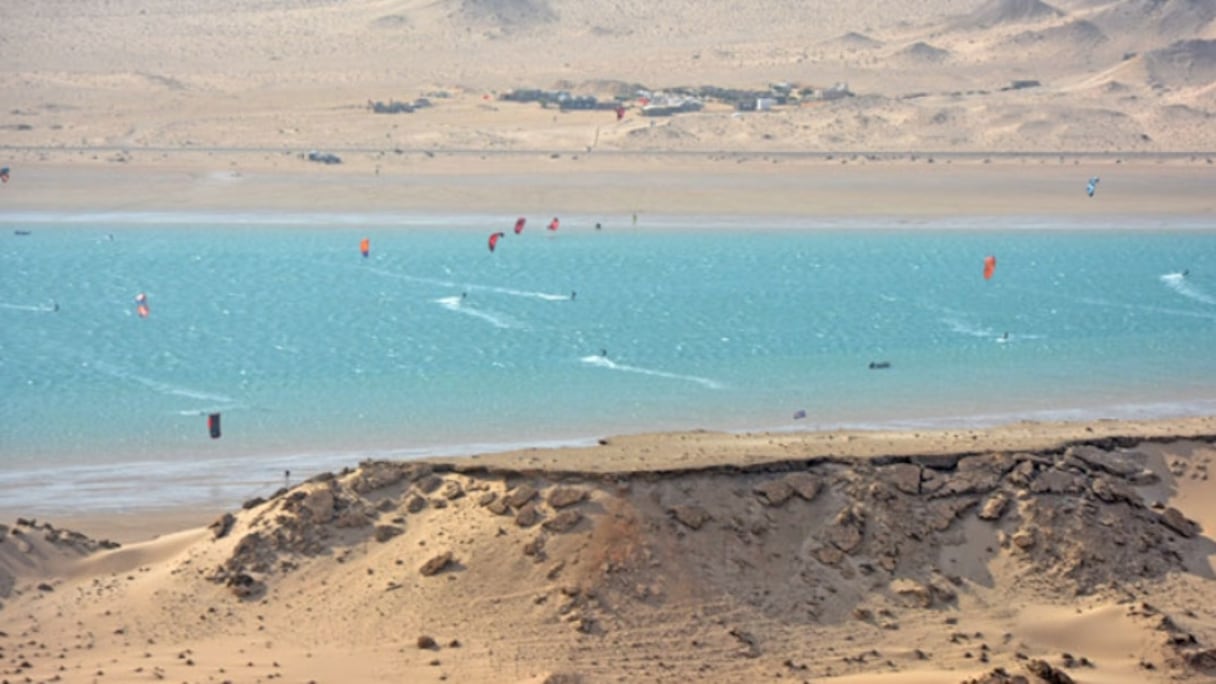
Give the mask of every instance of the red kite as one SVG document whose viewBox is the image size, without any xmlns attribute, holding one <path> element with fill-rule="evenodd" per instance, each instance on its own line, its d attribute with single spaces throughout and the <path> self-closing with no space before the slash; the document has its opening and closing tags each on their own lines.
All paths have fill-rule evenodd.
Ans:
<svg viewBox="0 0 1216 684">
<path fill-rule="evenodd" d="M 996 266 L 996 257 L 989 255 L 984 260 L 984 265 L 983 276 L 986 280 L 989 279 L 993 276 Z"/>
</svg>

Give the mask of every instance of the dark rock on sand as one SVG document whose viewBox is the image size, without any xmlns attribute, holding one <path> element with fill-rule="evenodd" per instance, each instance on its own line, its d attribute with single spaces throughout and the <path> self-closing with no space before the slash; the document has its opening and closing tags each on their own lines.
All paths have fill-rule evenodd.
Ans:
<svg viewBox="0 0 1216 684">
<path fill-rule="evenodd" d="M 440 477 L 432 474 L 418 480 L 414 485 L 419 490 L 425 494 L 431 494 L 443 484 L 444 480 Z"/>
<path fill-rule="evenodd" d="M 571 509 L 562 511 L 552 518 L 544 522 L 542 526 L 547 530 L 555 532 L 566 532 L 573 528 L 582 520 L 583 516 L 579 511 Z"/>
<path fill-rule="evenodd" d="M 784 480 L 793 490 L 798 496 L 808 502 L 813 500 L 820 491 L 822 484 L 819 478 L 810 473 L 804 472 L 796 472 L 786 476 Z"/>
<path fill-rule="evenodd" d="M 587 491 L 581 488 L 573 487 L 559 486 L 550 491 L 546 499 L 549 505 L 555 509 L 559 509 L 573 505 L 586 499 L 588 495 Z"/>
<path fill-rule="evenodd" d="M 1037 494 L 1081 494 L 1086 488 L 1086 480 L 1084 476 L 1056 468 L 1052 468 L 1041 472 L 1030 483 L 1030 491 Z"/>
<path fill-rule="evenodd" d="M 213 531 L 214 539 L 219 539 L 225 537 L 231 530 L 235 522 L 235 516 L 231 513 L 225 513 L 208 527 Z"/>
<path fill-rule="evenodd" d="M 1185 655 L 1185 662 L 1191 668 L 1206 674 L 1216 674 L 1216 649 L 1211 648 L 1202 650 L 1190 652 Z"/>
<path fill-rule="evenodd" d="M 1044 660 L 1030 660 L 1026 665 L 1027 670 L 1042 680 L 1047 684 L 1074 684 L 1074 680 L 1067 674 L 1051 665 Z"/>
<path fill-rule="evenodd" d="M 247 573 L 238 573 L 229 577 L 225 583 L 235 596 L 242 599 L 253 599 L 259 597 L 264 593 L 266 588 L 265 584 Z"/>
<path fill-rule="evenodd" d="M 442 494 L 445 499 L 451 501 L 462 497 L 465 495 L 465 491 L 459 482 L 452 480 L 454 481 L 448 481 L 444 484 Z"/>
<path fill-rule="evenodd" d="M 515 521 L 518 526 L 525 528 L 533 526 L 543 518 L 535 504 L 529 503 L 518 510 Z"/>
<path fill-rule="evenodd" d="M 777 507 L 783 505 L 790 497 L 794 495 L 794 489 L 788 482 L 783 479 L 776 480 L 768 480 L 757 485 L 752 489 L 765 505 Z"/>
<path fill-rule="evenodd" d="M 710 518 L 710 514 L 701 507 L 693 505 L 679 505 L 671 508 L 668 512 L 678 521 L 685 526 L 691 529 L 696 530 L 700 529 Z"/>
<path fill-rule="evenodd" d="M 431 558 L 422 565 L 419 571 L 424 576 L 433 576 L 447 569 L 453 562 L 453 555 L 450 551 L 443 553 Z"/>
<path fill-rule="evenodd" d="M 963 680 L 961 684 L 1029 684 L 1029 680 L 1024 675 L 1011 675 L 1003 668 L 997 668 L 979 677 Z"/>
<path fill-rule="evenodd" d="M 506 503 L 513 508 L 518 509 L 526 504 L 534 498 L 537 494 L 537 490 L 529 484 L 523 484 L 508 492 L 505 499 Z"/>
<path fill-rule="evenodd" d="M 1176 508 L 1171 507 L 1160 513 L 1160 519 L 1161 523 L 1181 536 L 1185 538 L 1192 538 L 1198 534 L 1199 530 L 1199 525 L 1194 521 L 1187 518 Z"/>
<path fill-rule="evenodd" d="M 1065 458 L 1074 458 L 1084 463 L 1092 469 L 1102 471 L 1126 479 L 1138 474 L 1144 467 L 1140 460 L 1131 455 L 1118 452 L 1106 451 L 1091 445 L 1075 445 L 1065 450 Z"/>
<path fill-rule="evenodd" d="M 921 490 L 921 466 L 909 463 L 898 463 L 883 467 L 878 472 L 880 478 L 905 494 L 919 494 Z"/>
<path fill-rule="evenodd" d="M 374 537 L 377 542 L 383 543 L 388 541 L 404 532 L 401 528 L 393 525 L 377 525 L 374 531 Z"/>
</svg>

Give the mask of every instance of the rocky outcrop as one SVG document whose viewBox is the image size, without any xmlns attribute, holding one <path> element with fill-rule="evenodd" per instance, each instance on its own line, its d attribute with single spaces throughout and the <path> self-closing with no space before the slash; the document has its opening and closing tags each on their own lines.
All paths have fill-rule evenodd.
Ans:
<svg viewBox="0 0 1216 684">
<path fill-rule="evenodd" d="M 210 577 L 252 597 L 278 574 L 287 573 L 309 556 L 332 555 L 340 561 L 361 543 L 375 541 L 430 572 L 441 572 L 456 562 L 447 554 L 422 553 L 426 539 L 399 546 L 409 519 L 470 513 L 515 524 L 490 523 L 501 537 L 531 531 L 524 549 L 547 581 L 576 569 L 584 581 L 617 583 L 632 599 L 661 596 L 663 563 L 676 563 L 710 582 L 725 561 L 734 573 L 756 557 L 780 559 L 778 575 L 798 577 L 810 586 L 832 586 L 835 578 L 865 575 L 896 605 L 931 611 L 951 603 L 972 577 L 946 577 L 938 567 L 943 549 L 963 542 L 965 520 L 990 526 L 995 542 L 983 553 L 1009 556 L 1011 571 L 1043 595 L 1090 593 L 1117 583 L 1157 577 L 1183 569 L 1186 546 L 1202 532 L 1197 524 L 1172 507 L 1155 509 L 1141 498 L 1137 483 L 1153 481 L 1145 457 L 1115 445 L 1076 445 L 1053 453 L 984 452 L 888 458 L 855 463 L 826 460 L 631 474 L 556 473 L 377 462 L 341 476 L 319 477 L 216 524 L 215 543 L 233 544 L 231 554 Z"/>
</svg>

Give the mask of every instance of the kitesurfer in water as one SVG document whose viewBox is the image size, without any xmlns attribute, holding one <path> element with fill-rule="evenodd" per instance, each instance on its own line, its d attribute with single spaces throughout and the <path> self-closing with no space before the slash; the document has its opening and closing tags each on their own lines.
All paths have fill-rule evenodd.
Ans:
<svg viewBox="0 0 1216 684">
<path fill-rule="evenodd" d="M 576 291 L 572 291 L 570 297 L 571 300 L 573 301 L 576 297 Z"/>
</svg>

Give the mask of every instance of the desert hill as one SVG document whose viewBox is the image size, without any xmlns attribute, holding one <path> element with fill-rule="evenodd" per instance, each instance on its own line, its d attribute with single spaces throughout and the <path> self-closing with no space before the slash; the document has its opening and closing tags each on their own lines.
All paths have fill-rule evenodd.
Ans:
<svg viewBox="0 0 1216 684">
<path fill-rule="evenodd" d="M 1014 681 L 1196 681 L 1216 675 L 1216 608 L 1191 598 L 1213 579 L 1210 519 L 1192 520 L 1185 511 L 1207 486 L 1216 441 L 1202 437 L 1184 443 L 1105 437 L 1034 451 L 961 450 L 868 459 L 755 457 L 730 464 L 664 468 L 670 453 L 649 468 L 612 467 L 614 444 L 588 454 L 598 468 L 529 465 L 526 456 L 423 462 L 368 462 L 250 502 L 206 528 L 114 550 L 36 521 L 21 521 L 0 539 L 0 674 L 46 681 L 58 672 L 120 682 L 149 677 L 194 681 L 214 677 L 442 681 L 736 681 L 779 676 L 800 681 Z M 1086 625 L 1099 625 L 1110 640 L 1085 638 Z"/>
<path fill-rule="evenodd" d="M 656 4 L 630 0 L 609 5 L 556 0 L 332 0 L 288 3 L 191 1 L 181 2 L 88 1 L 77 3 L 18 3 L 7 9 L 0 35 L 7 59 L 0 65 L 0 84 L 11 99 L 0 119 L 0 143 L 24 159 L 44 155 L 113 158 L 112 151 L 201 149 L 297 152 L 321 148 L 361 151 L 347 162 L 391 170 L 407 151 L 479 150 L 626 151 L 662 152 L 670 139 L 679 150 L 890 153 L 1200 153 L 1216 149 L 1213 127 L 1180 126 L 1163 110 L 1185 106 L 1205 116 L 1214 113 L 1210 49 L 1216 8 L 1199 0 L 1042 1 L 1038 0 L 941 0 L 913 5 L 777 2 L 743 6 L 722 1 Z M 637 92 L 691 88 L 766 89 L 783 82 L 808 95 L 760 113 L 741 131 L 734 102 L 709 102 L 703 109 L 670 117 L 642 117 Z M 497 98 L 514 89 L 565 88 L 591 82 L 630 84 L 625 92 L 580 91 L 591 96 L 622 98 L 630 114 L 620 121 L 601 112 L 542 110 L 537 103 L 504 103 Z M 930 121 L 943 107 L 967 110 L 944 136 L 937 130 L 866 125 L 889 107 L 919 110 L 901 118 Z M 431 107 L 394 118 L 370 113 L 368 101 L 428 99 Z M 1042 111 L 1033 135 L 1005 135 L 1006 121 Z M 1104 111 L 1125 116 L 1123 123 L 1098 135 L 1077 135 L 1075 131 L 1106 126 Z M 856 98 L 821 100 L 814 93 L 842 82 Z M 672 127 L 667 133 L 639 133 L 649 127 Z M 280 165 L 271 153 L 259 163 Z"/>
<path fill-rule="evenodd" d="M 954 26 L 960 29 L 985 29 L 1009 24 L 1041 22 L 1058 18 L 1064 15 L 1062 11 L 1040 0 L 991 0 L 955 21 Z"/>
</svg>

